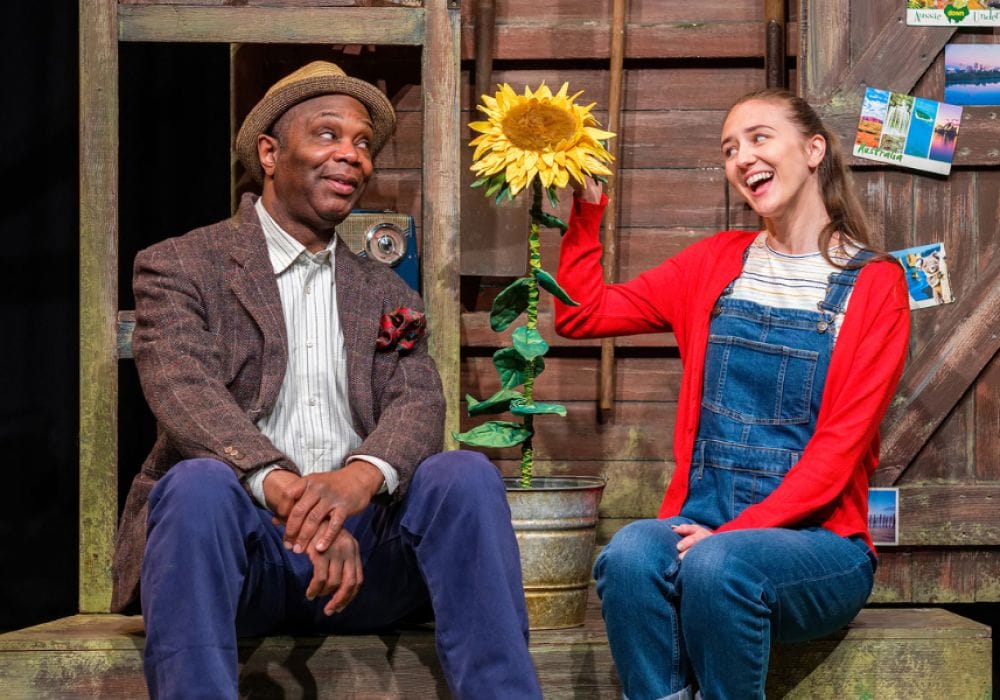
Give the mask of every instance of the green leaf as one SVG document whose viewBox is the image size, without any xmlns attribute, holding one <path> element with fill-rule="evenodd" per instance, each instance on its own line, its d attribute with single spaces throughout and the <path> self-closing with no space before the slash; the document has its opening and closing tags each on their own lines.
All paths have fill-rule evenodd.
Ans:
<svg viewBox="0 0 1000 700">
<path fill-rule="evenodd" d="M 500 173 L 493 176 L 484 194 L 488 197 L 494 195 L 501 187 L 505 185 L 505 177 L 504 173 Z"/>
<path fill-rule="evenodd" d="M 495 204 L 497 205 L 501 204 L 504 198 L 508 199 L 513 200 L 513 196 L 511 195 L 511 191 L 508 183 L 504 181 L 503 187 L 497 195 L 495 199 Z"/>
<path fill-rule="evenodd" d="M 523 427 L 520 423 L 504 421 L 489 421 L 463 433 L 451 433 L 454 439 L 465 444 L 480 447 L 494 447 L 499 448 L 512 447 L 523 442 L 531 436 L 531 432 Z"/>
<path fill-rule="evenodd" d="M 477 188 L 482 186 L 488 183 L 492 178 L 484 176 L 477 179 L 471 184 L 471 188 Z"/>
<path fill-rule="evenodd" d="M 515 415 L 555 414 L 564 417 L 566 416 L 566 410 L 564 406 L 558 404 L 546 403 L 537 403 L 527 404 L 523 398 L 514 400 L 510 402 L 510 411 Z"/>
<path fill-rule="evenodd" d="M 490 314 L 490 324 L 492 329 L 497 332 L 505 330 L 528 306 L 528 298 L 532 282 L 532 278 L 524 277 L 516 280 L 498 294 L 493 303 Z"/>
<path fill-rule="evenodd" d="M 559 229 L 561 233 L 565 233 L 568 228 L 567 224 L 557 217 L 551 214 L 544 212 L 540 212 L 537 217 L 541 225 L 545 227 Z"/>
<path fill-rule="evenodd" d="M 566 305 L 573 306 L 579 306 L 580 304 L 571 298 L 559 285 L 553 276 L 541 269 L 535 270 L 535 277 L 539 286 L 553 295 Z"/>
<path fill-rule="evenodd" d="M 557 192 L 557 188 L 555 186 L 551 186 L 548 188 L 546 188 L 546 192 L 548 200 L 550 204 L 553 208 L 557 208 L 559 205 L 559 200 Z"/>
<path fill-rule="evenodd" d="M 525 326 L 522 326 L 514 330 L 512 337 L 513 345 L 517 350 L 525 359 L 530 360 L 543 355 L 548 351 L 549 347 L 547 343 L 535 329 L 530 329 Z"/>
<path fill-rule="evenodd" d="M 466 394 L 467 408 L 468 414 L 471 416 L 501 413 L 508 410 L 512 400 L 523 399 L 523 393 L 510 388 L 503 388 L 492 396 L 482 401 L 478 401 L 470 395 Z"/>
<path fill-rule="evenodd" d="M 512 388 L 523 384 L 525 379 L 525 372 L 529 361 L 524 358 L 515 347 L 505 347 L 495 352 L 493 356 L 493 363 L 501 379 L 501 387 L 506 388 Z M 535 376 L 539 375 L 544 369 L 544 361 L 543 357 L 536 357 L 535 362 Z"/>
</svg>

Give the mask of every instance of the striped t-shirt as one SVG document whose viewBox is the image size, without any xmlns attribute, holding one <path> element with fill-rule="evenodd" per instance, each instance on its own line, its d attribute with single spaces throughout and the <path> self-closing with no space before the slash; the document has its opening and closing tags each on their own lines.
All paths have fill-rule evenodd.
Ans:
<svg viewBox="0 0 1000 700">
<path fill-rule="evenodd" d="M 750 246 L 742 273 L 734 284 L 731 298 L 750 301 L 766 306 L 777 308 L 817 311 L 819 302 L 825 298 L 830 274 L 841 270 L 828 262 L 820 252 L 793 255 L 777 252 L 767 244 L 767 231 L 761 231 Z M 830 258 L 841 264 L 846 263 L 858 250 L 851 246 L 843 247 L 839 245 L 829 250 Z M 844 314 L 837 314 L 834 320 L 834 332 L 838 332 Z M 850 295 L 843 304 L 846 310 Z"/>
</svg>

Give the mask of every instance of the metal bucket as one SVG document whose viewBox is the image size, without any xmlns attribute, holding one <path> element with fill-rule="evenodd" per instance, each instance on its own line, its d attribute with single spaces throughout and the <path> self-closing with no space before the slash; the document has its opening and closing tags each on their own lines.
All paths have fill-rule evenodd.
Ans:
<svg viewBox="0 0 1000 700">
<path fill-rule="evenodd" d="M 516 478 L 504 479 L 514 528 L 520 551 L 523 581 L 530 627 L 534 630 L 576 627 L 583 625 L 590 582 L 600 499 L 605 485 L 604 479 L 597 477 L 535 477 L 531 488 L 521 488 Z"/>
</svg>

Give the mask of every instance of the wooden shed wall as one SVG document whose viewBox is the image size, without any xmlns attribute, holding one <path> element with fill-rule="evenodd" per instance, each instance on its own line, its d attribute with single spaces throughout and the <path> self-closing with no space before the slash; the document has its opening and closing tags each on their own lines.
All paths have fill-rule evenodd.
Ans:
<svg viewBox="0 0 1000 700">
<path fill-rule="evenodd" d="M 985 366 L 965 383 L 929 368 L 928 354 L 967 328 L 955 320 L 995 294 L 1000 231 L 1000 157 L 996 110 L 967 110 L 952 175 L 944 178 L 855 159 L 856 187 L 875 221 L 878 243 L 889 249 L 944 240 L 957 303 L 913 312 L 912 364 L 946 386 L 962 386 L 956 402 L 945 396 L 938 407 L 944 419 L 925 431 L 896 432 L 896 446 L 912 432 L 916 441 L 896 483 L 902 488 L 900 547 L 883 549 L 876 599 L 891 601 L 1000 601 L 1000 524 L 994 505 L 1000 497 L 1000 375 L 993 340 L 971 350 Z M 692 242 L 724 228 L 756 228 L 756 217 L 728 191 L 719 155 L 718 132 L 729 104 L 745 92 L 764 86 L 764 2 L 687 3 L 635 0 L 628 3 L 621 140 L 618 280 L 628 279 Z M 569 416 L 536 418 L 538 473 L 602 474 L 609 480 L 602 507 L 601 538 L 606 538 L 629 519 L 654 516 L 673 467 L 672 432 L 681 365 L 671 334 L 619 339 L 614 409 L 602 423 L 597 410 L 600 345 L 556 338 L 547 301 L 539 325 L 552 346 L 535 397 L 566 404 Z M 876 44 L 911 48 L 905 26 L 898 23 L 901 0 L 793 0 L 788 3 L 789 80 L 815 100 L 849 145 L 865 83 L 940 100 L 943 96 L 943 55 L 898 55 L 883 60 L 884 84 L 862 73 Z M 597 116 L 607 122 L 611 0 L 582 3 L 497 0 L 493 83 L 508 82 L 517 89 L 544 81 L 555 88 L 564 81 L 598 104 Z M 421 118 L 418 48 L 271 46 L 252 59 L 272 72 L 263 84 L 282 74 L 281 66 L 308 57 L 325 56 L 382 82 L 399 112 L 399 132 L 379 157 L 377 174 L 363 203 L 365 207 L 397 209 L 421 219 Z M 464 276 L 461 297 L 462 395 L 487 396 L 498 387 L 489 356 L 508 339 L 490 332 L 487 318 L 491 300 L 512 276 Z M 473 0 L 462 0 L 462 121 L 475 118 Z M 470 242 L 491 219 L 463 181 L 462 238 Z M 959 30 L 952 41 L 997 43 L 1000 29 Z M 558 257 L 558 234 L 545 232 L 542 266 L 554 272 Z M 510 475 L 516 470 L 516 449 L 488 453 Z M 239 120 L 240 63 L 237 52 L 236 115 Z M 889 434 L 902 418 L 897 412 L 882 429 Z M 997 336 L 996 324 L 972 337 Z M 184 4 L 223 5 L 222 0 L 188 1 Z M 837 78 L 859 79 L 857 85 L 837 84 Z M 463 430 L 480 421 L 462 418 Z M 244 44 L 249 56 L 261 48 Z"/>
</svg>

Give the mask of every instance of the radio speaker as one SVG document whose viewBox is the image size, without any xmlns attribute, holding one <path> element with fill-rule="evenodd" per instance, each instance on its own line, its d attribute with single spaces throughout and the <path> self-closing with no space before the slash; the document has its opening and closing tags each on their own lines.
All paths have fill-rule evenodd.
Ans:
<svg viewBox="0 0 1000 700">
<path fill-rule="evenodd" d="M 388 264 L 415 291 L 420 292 L 419 263 L 415 238 L 415 227 L 413 218 L 409 215 L 391 211 L 354 210 L 347 218 L 336 227 L 337 233 L 351 251 L 362 257 L 366 257 Z"/>
</svg>

